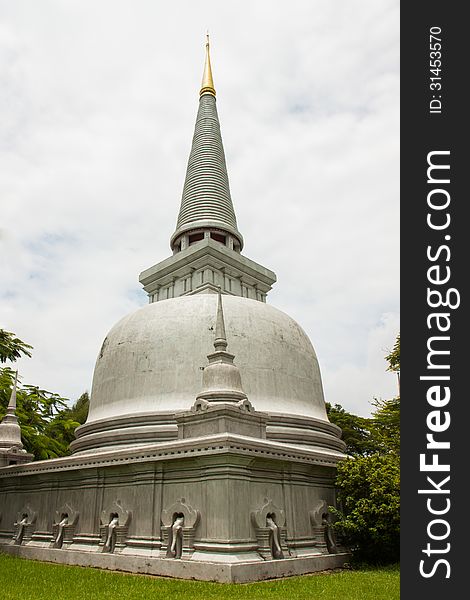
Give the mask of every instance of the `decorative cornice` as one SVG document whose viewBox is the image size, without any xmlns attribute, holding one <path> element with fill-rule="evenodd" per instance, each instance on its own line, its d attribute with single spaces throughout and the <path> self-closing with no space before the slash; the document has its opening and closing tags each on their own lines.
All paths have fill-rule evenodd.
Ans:
<svg viewBox="0 0 470 600">
<path fill-rule="evenodd" d="M 276 280 L 275 273 L 252 260 L 238 253 L 232 251 L 209 238 L 201 241 L 141 272 L 139 280 L 149 294 L 155 291 L 158 284 L 160 286 L 168 284 L 171 276 L 175 273 L 179 276 L 189 273 L 193 270 L 202 268 L 207 265 L 216 268 L 224 268 L 227 274 L 236 277 L 242 272 L 254 283 L 258 284 L 260 291 L 267 294 Z"/>
<path fill-rule="evenodd" d="M 336 451 L 305 448 L 271 441 L 224 433 L 209 436 L 164 442 L 146 446 L 109 451 L 100 451 L 94 454 L 78 455 L 43 461 L 37 461 L 23 465 L 16 465 L 0 468 L 0 478 L 28 475 L 38 473 L 80 469 L 93 469 L 99 466 L 110 466 L 118 464 L 150 462 L 155 461 L 180 459 L 186 456 L 202 456 L 220 454 L 240 455 L 252 458 L 267 458 L 289 462 L 301 462 L 306 464 L 335 467 L 338 462 L 346 458 L 343 453 Z"/>
</svg>

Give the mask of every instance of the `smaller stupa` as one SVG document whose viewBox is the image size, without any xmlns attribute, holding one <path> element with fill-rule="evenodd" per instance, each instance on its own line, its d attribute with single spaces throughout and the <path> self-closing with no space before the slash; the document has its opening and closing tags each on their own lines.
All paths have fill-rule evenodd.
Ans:
<svg viewBox="0 0 470 600">
<path fill-rule="evenodd" d="M 16 414 L 17 386 L 18 372 L 16 372 L 12 390 L 6 413 L 0 424 L 0 467 L 5 466 L 24 463 L 32 461 L 34 456 L 25 451 L 21 439 L 21 431 Z"/>
</svg>

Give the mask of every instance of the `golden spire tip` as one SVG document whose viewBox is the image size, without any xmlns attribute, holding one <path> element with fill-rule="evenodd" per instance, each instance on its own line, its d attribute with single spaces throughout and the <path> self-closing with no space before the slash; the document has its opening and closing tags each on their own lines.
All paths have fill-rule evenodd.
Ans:
<svg viewBox="0 0 470 600">
<path fill-rule="evenodd" d="M 210 47 L 209 36 L 209 32 L 207 29 L 206 36 L 206 53 L 204 69 L 201 87 L 200 96 L 204 94 L 210 94 L 214 96 L 214 98 L 216 94 L 212 74 L 209 49 Z"/>
</svg>

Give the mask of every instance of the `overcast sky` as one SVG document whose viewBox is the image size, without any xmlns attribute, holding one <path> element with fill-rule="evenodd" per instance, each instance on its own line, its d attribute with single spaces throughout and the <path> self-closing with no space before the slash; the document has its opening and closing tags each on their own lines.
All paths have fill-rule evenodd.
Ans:
<svg viewBox="0 0 470 600">
<path fill-rule="evenodd" d="M 118 319 L 148 302 L 138 282 L 138 273 L 170 255 L 168 238 L 174 232 L 194 126 L 204 59 L 204 34 L 210 30 L 212 66 L 233 202 L 248 257 L 275 271 L 279 278 L 267 301 L 295 318 L 309 335 L 319 357 L 326 399 L 358 414 L 370 414 L 372 398 L 396 395 L 396 376 L 386 372 L 385 354 L 391 349 L 399 329 L 399 112 L 399 0 L 252 1 L 225 2 L 133 0 L 0 0 L 0 325 L 34 346 L 33 358 L 17 362 L 24 382 L 35 384 L 75 400 L 84 390 L 90 390 L 95 360 L 105 334 Z"/>
</svg>

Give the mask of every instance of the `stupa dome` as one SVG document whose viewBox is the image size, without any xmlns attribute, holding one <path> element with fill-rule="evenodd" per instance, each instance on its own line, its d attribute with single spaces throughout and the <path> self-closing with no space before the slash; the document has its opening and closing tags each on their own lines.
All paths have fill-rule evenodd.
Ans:
<svg viewBox="0 0 470 600">
<path fill-rule="evenodd" d="M 79 451 L 105 446 L 126 445 L 167 440 L 176 437 L 175 413 L 189 410 L 202 388 L 202 370 L 207 364 L 207 356 L 213 348 L 217 294 L 206 293 L 180 297 L 152 303 L 121 319 L 111 330 L 104 341 L 95 366 L 88 422 L 77 431 L 78 438 L 73 444 L 74 451 Z M 272 418 L 271 432 L 274 438 L 295 443 L 321 443 L 320 438 L 334 436 L 327 444 L 342 449 L 337 430 L 327 419 L 320 372 L 316 355 L 309 338 L 294 320 L 278 309 L 253 299 L 224 295 L 223 302 L 229 350 L 235 355 L 235 362 L 240 371 L 244 391 L 256 410 L 269 413 Z"/>
</svg>

